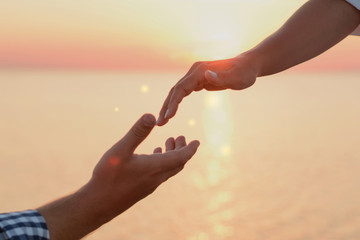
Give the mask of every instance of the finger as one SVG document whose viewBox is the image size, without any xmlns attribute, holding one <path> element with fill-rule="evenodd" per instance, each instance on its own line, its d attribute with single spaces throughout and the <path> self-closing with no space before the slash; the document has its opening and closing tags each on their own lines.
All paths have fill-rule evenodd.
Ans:
<svg viewBox="0 0 360 240">
<path fill-rule="evenodd" d="M 243 77 L 238 76 L 242 76 L 242 72 L 241 68 L 240 70 L 235 66 L 234 65 L 231 69 L 224 71 L 218 71 L 216 72 L 208 70 L 205 73 L 205 77 L 209 83 L 216 87 L 224 89 L 228 89 L 239 90 L 246 88 L 252 85 L 253 81 L 250 82 L 252 83 L 248 83 L 248 79 Z"/>
<path fill-rule="evenodd" d="M 203 81 L 203 75 L 202 73 L 200 78 L 199 80 L 200 73 L 199 75 L 196 71 L 194 73 L 190 75 L 175 86 L 171 97 L 170 98 L 168 105 L 168 109 L 167 109 L 164 117 L 165 119 L 169 119 L 173 117 L 176 113 L 179 105 L 186 96 L 187 96 L 196 89 L 197 89 L 198 81 Z"/>
<path fill-rule="evenodd" d="M 117 143 L 113 146 L 113 148 L 116 152 L 124 154 L 132 154 L 140 143 L 148 136 L 155 125 L 155 121 L 156 121 L 154 116 L 150 114 L 144 114 L 132 127 L 126 135 Z"/>
<path fill-rule="evenodd" d="M 154 159 L 154 167 L 161 170 L 162 171 L 168 171 L 179 167 L 185 164 L 196 152 L 199 146 L 199 141 L 192 141 L 191 143 L 179 150 L 174 151 L 170 151 L 162 154 L 163 155 L 156 156 L 156 162 Z"/>
<path fill-rule="evenodd" d="M 168 122 L 168 119 L 164 119 L 166 118 L 164 117 L 168 108 L 168 104 L 172 95 L 173 91 L 174 88 L 172 88 L 169 93 L 165 101 L 164 102 L 162 107 L 160 111 L 158 119 L 156 123 L 159 126 L 161 126 Z"/>
<path fill-rule="evenodd" d="M 192 157 L 196 152 L 200 144 L 201 143 L 197 140 L 195 140 L 191 142 L 186 146 L 179 150 L 180 153 L 186 161 L 185 163 L 192 158 Z"/>
<path fill-rule="evenodd" d="M 158 147 L 154 149 L 153 153 L 162 153 L 162 148 L 160 147 Z"/>
<path fill-rule="evenodd" d="M 184 136 L 180 136 L 176 138 L 175 143 L 175 150 L 181 149 L 182 147 L 186 146 L 186 140 Z"/>
<path fill-rule="evenodd" d="M 188 96 L 192 92 L 201 90 L 204 80 L 204 72 L 208 66 L 208 62 L 201 62 L 193 65 L 193 69 L 180 81 L 176 84 L 172 90 L 171 95 L 169 95 L 169 101 L 167 105 L 167 110 L 164 109 L 165 113 L 163 117 L 164 121 L 168 120 L 173 117 L 176 113 L 179 105 L 184 97 Z"/>
<path fill-rule="evenodd" d="M 175 142 L 174 138 L 170 137 L 172 138 L 168 138 L 165 143 L 166 151 L 167 152 L 171 150 L 174 150 L 175 148 Z"/>
<path fill-rule="evenodd" d="M 199 66 L 208 64 L 206 63 L 208 62 L 195 62 L 191 67 L 187 73 L 182 77 L 170 91 L 160 111 L 159 116 L 157 121 L 157 125 L 160 126 L 164 125 L 168 122 L 168 118 L 165 118 L 166 112 L 168 109 L 169 102 L 174 90 L 174 87 L 177 85 L 194 72 Z"/>
<path fill-rule="evenodd" d="M 218 81 L 221 82 L 221 86 L 227 88 L 238 90 L 243 89 L 239 86 L 241 85 L 241 80 L 238 75 L 240 75 L 236 72 L 236 68 L 232 68 L 229 70 L 225 71 L 221 71 L 217 73 Z"/>
<path fill-rule="evenodd" d="M 205 79 L 212 85 L 215 86 L 220 87 L 224 87 L 223 84 L 224 84 L 223 79 L 220 79 L 218 75 L 219 74 L 215 72 L 210 70 L 206 70 L 204 74 Z"/>
</svg>

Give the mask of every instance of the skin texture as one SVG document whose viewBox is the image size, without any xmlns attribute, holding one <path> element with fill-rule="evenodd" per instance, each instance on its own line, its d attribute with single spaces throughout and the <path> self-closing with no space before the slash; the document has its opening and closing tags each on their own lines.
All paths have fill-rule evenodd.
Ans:
<svg viewBox="0 0 360 240">
<path fill-rule="evenodd" d="M 164 153 L 160 147 L 156 148 L 153 154 L 148 155 L 136 154 L 134 152 L 138 145 L 148 136 L 155 125 L 155 117 L 148 113 L 140 118 L 125 136 L 105 153 L 95 168 L 90 181 L 79 190 L 68 196 L 55 201 L 37 209 L 46 220 L 50 233 L 51 240 L 65 240 L 80 239 L 120 214 L 142 199 L 154 192 L 157 187 L 164 182 L 181 171 L 187 162 L 195 153 L 199 145 L 199 141 L 193 141 L 187 144 L 184 136 L 167 139 Z"/>
<path fill-rule="evenodd" d="M 195 91 L 206 90 L 213 91 L 229 89 L 240 90 L 247 88 L 253 85 L 258 77 L 265 76 L 277 73 L 292 67 L 315 57 L 327 50 L 342 40 L 352 32 L 360 24 L 360 11 L 355 8 L 344 0 L 310 0 L 297 10 L 293 15 L 281 28 L 261 42 L 260 44 L 234 58 L 216 61 L 210 61 L 198 62 L 193 65 L 184 77 L 180 79 L 170 91 L 162 106 L 157 123 L 160 127 L 165 124 L 176 114 L 179 105 L 183 98 Z M 215 77 L 210 71 L 216 73 Z"/>
</svg>

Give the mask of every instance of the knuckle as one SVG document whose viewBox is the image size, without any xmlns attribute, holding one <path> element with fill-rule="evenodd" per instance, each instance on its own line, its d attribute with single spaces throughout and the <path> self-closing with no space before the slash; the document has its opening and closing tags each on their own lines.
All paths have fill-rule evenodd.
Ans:
<svg viewBox="0 0 360 240">
<path fill-rule="evenodd" d="M 184 84 L 181 82 L 177 84 L 174 88 L 174 92 L 177 92 L 185 90 L 184 89 Z"/>
<path fill-rule="evenodd" d="M 197 62 L 193 63 L 192 67 L 197 67 L 202 64 L 202 61 L 195 61 Z"/>
<path fill-rule="evenodd" d="M 175 87 L 175 91 L 173 92 L 176 92 L 175 96 L 180 97 L 184 95 L 186 95 L 187 92 L 185 88 L 184 89 L 184 84 L 180 83 L 182 84 L 179 84 L 179 85 Z"/>
<path fill-rule="evenodd" d="M 206 62 L 204 62 L 198 66 L 198 68 L 200 71 L 204 71 L 208 69 L 209 66 L 208 65 Z"/>
<path fill-rule="evenodd" d="M 172 87 L 169 92 L 169 94 L 170 96 L 173 92 L 175 88 L 176 87 Z"/>
<path fill-rule="evenodd" d="M 180 136 L 178 136 L 176 140 L 180 141 L 184 141 L 185 139 L 186 138 L 182 135 Z"/>
<path fill-rule="evenodd" d="M 135 127 L 131 129 L 131 131 L 135 136 L 139 138 L 143 138 L 147 136 L 147 132 L 146 129 L 145 129 L 141 127 Z"/>
<path fill-rule="evenodd" d="M 205 61 L 197 61 L 192 65 L 195 67 L 204 66 L 202 65 L 206 65 L 209 64 Z"/>
<path fill-rule="evenodd" d="M 175 88 L 175 91 L 177 96 L 185 96 L 189 95 L 192 91 L 191 87 L 188 86 L 184 83 L 183 82 L 179 83 Z"/>
</svg>

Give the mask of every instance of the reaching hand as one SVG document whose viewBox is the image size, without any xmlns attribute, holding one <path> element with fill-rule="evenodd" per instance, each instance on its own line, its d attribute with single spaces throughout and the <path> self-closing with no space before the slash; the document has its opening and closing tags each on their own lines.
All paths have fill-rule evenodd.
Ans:
<svg viewBox="0 0 360 240">
<path fill-rule="evenodd" d="M 123 138 L 105 153 L 95 168 L 92 177 L 88 183 L 79 190 L 74 193 L 39 208 L 38 210 L 46 220 L 51 239 L 56 240 L 60 240 L 64 239 L 73 240 L 79 239 L 86 235 L 126 210 L 140 200 L 150 194 L 162 183 L 182 170 L 187 162 L 195 153 L 199 145 L 199 141 L 193 141 L 187 144 L 183 135 L 175 139 L 170 137 L 166 142 L 166 148 L 164 154 L 160 147 L 155 149 L 153 154 L 149 155 L 142 155 L 134 154 L 135 149 L 149 134 L 155 125 L 155 117 L 149 114 L 146 114 L 140 118 Z"/>
<path fill-rule="evenodd" d="M 175 86 L 170 91 L 164 103 L 160 112 L 157 124 L 161 126 L 167 123 L 169 119 L 175 115 L 179 105 L 183 98 L 187 96 L 194 91 L 199 91 L 203 89 L 211 91 L 215 91 L 229 89 L 239 90 L 247 88 L 254 84 L 258 73 L 257 69 L 249 63 L 245 57 L 237 57 L 232 59 L 204 62 L 198 62 L 193 65 L 185 76 L 177 82 Z"/>
<path fill-rule="evenodd" d="M 160 147 L 156 148 L 153 154 L 149 155 L 139 155 L 133 153 L 136 148 L 149 134 L 155 125 L 155 117 L 149 114 L 147 114 L 137 121 L 124 138 L 117 143 L 109 150 L 104 155 L 96 167 L 90 183 L 96 190 L 95 194 L 102 196 L 105 202 L 103 204 L 108 206 L 108 211 L 112 217 L 116 216 L 143 198 L 150 194 L 162 183 L 182 170 L 187 161 L 194 155 L 199 145 L 199 141 L 193 141 L 187 144 L 183 135 L 175 139 L 170 137 L 165 144 L 166 148 L 163 154 Z"/>
</svg>

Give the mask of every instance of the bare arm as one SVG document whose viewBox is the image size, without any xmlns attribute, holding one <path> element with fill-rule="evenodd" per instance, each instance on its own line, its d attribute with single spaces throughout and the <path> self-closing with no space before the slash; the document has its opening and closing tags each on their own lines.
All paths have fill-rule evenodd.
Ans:
<svg viewBox="0 0 360 240">
<path fill-rule="evenodd" d="M 242 55 L 253 59 L 258 66 L 259 72 L 259 76 L 264 76 L 280 72 L 317 56 L 338 43 L 351 33 L 360 23 L 360 12 L 344 0 L 311 0 L 306 3 L 277 31 L 267 38 L 257 46 Z"/>
<path fill-rule="evenodd" d="M 162 153 L 162 148 L 156 148 L 153 154 L 149 155 L 139 155 L 133 153 L 136 148 L 147 136 L 151 131 L 155 125 L 155 118 L 151 115 L 144 115 L 132 128 L 127 135 L 106 152 L 95 168 L 91 179 L 85 186 L 73 194 L 48 204 L 38 209 L 46 221 L 50 234 L 50 239 L 55 240 L 75 240 L 83 237 L 120 214 L 136 203 L 150 194 L 162 183 L 182 170 L 187 161 L 194 155 L 199 145 L 199 141 L 194 141 L 187 144 L 184 137 L 170 138 L 166 141 L 166 152 Z"/>
<path fill-rule="evenodd" d="M 360 24 L 360 11 L 355 8 L 344 0 L 310 0 L 299 9 L 293 15 L 280 29 L 271 35 L 254 48 L 234 58 L 216 61 L 198 62 L 194 64 L 186 75 L 176 83 L 165 100 L 159 115 L 158 124 L 160 126 L 166 124 L 170 118 L 174 116 L 180 103 L 184 97 L 195 91 L 199 91 L 203 89 L 210 90 L 220 90 L 229 89 L 240 90 L 249 87 L 255 83 L 257 77 L 273 74 L 280 72 L 319 55 L 339 42 L 351 33 Z"/>
</svg>

